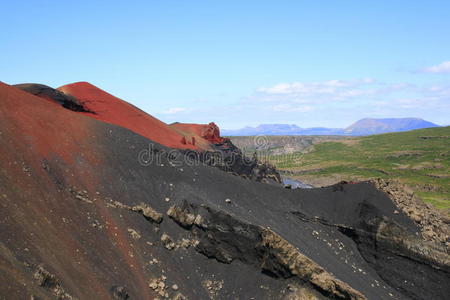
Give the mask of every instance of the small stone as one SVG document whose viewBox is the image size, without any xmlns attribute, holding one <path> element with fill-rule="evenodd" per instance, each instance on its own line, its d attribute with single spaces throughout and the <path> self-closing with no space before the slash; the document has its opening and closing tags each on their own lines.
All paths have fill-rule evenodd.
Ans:
<svg viewBox="0 0 450 300">
<path fill-rule="evenodd" d="M 161 223 L 163 219 L 162 214 L 156 211 L 151 207 L 148 205 L 144 203 L 141 203 L 141 204 L 131 207 L 131 210 L 134 211 L 141 213 L 147 220 L 150 220 L 156 223 Z"/>
<path fill-rule="evenodd" d="M 157 281 L 152 281 L 149 283 L 149 287 L 153 289 L 154 290 L 158 288 L 158 286 Z"/>
<path fill-rule="evenodd" d="M 170 236 L 165 233 L 164 232 L 161 236 L 161 241 L 162 241 L 165 248 L 169 250 L 173 250 L 176 246 L 176 245 L 170 237 Z"/>
<path fill-rule="evenodd" d="M 412 219 L 416 222 L 420 222 L 422 219 L 422 217 L 418 214 L 414 213 L 410 215 L 411 219 Z"/>
<path fill-rule="evenodd" d="M 227 199 L 229 198 L 225 199 L 226 204 L 227 203 L 231 203 L 231 199 Z"/>
<path fill-rule="evenodd" d="M 167 196 L 165 199 L 166 202 L 169 202 L 170 200 L 169 196 L 168 198 Z"/>
<path fill-rule="evenodd" d="M 171 299 L 174 300 L 187 300 L 188 298 L 183 295 L 184 294 L 178 293 Z"/>
<path fill-rule="evenodd" d="M 168 216 L 174 220 L 179 224 L 184 227 L 189 227 L 193 225 L 196 218 L 196 216 L 188 211 L 189 210 L 182 209 L 181 207 L 173 205 L 168 209 L 167 214 Z"/>
<path fill-rule="evenodd" d="M 180 242 L 179 241 L 179 246 L 187 249 L 188 248 L 191 246 L 191 240 L 183 238 L 182 238 Z"/>
<path fill-rule="evenodd" d="M 141 235 L 135 230 L 131 228 L 128 228 L 128 231 L 132 237 L 132 238 L 137 240 L 141 238 Z"/>
<path fill-rule="evenodd" d="M 179 289 L 178 285 L 174 284 L 171 286 L 174 291 L 177 291 Z"/>
</svg>

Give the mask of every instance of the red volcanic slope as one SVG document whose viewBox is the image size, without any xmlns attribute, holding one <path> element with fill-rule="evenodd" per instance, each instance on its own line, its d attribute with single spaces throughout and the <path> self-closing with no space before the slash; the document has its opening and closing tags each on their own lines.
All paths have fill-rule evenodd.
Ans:
<svg viewBox="0 0 450 300">
<path fill-rule="evenodd" d="M 31 153 L 36 153 L 43 156 L 58 153 L 58 156 L 68 163 L 74 158 L 71 154 L 79 152 L 83 140 L 92 134 L 86 126 L 84 121 L 89 119 L 75 112 L 66 109 L 59 105 L 55 105 L 54 101 L 39 97 L 23 91 L 19 89 L 0 82 L 0 122 L 1 128 L 6 129 L 13 133 L 12 136 L 28 136 L 29 144 L 25 151 Z M 68 149 L 62 150 L 63 148 L 58 145 L 58 141 L 63 145 L 70 139 L 76 140 L 78 146 L 73 149 Z M 19 149 L 19 146 L 14 144 L 14 140 L 1 146 L 7 147 L 10 146 Z M 53 126 L 47 127 L 50 122 Z M 38 119 L 36 115 L 40 116 Z"/>
<path fill-rule="evenodd" d="M 212 148 L 210 143 L 199 136 L 194 135 L 194 139 L 192 139 L 192 135 L 186 136 L 170 127 L 163 122 L 155 118 L 132 105 L 114 96 L 87 82 L 76 82 L 78 83 L 69 84 L 58 88 L 58 90 L 74 97 L 80 101 L 86 109 L 95 113 L 82 113 L 94 118 L 105 122 L 123 127 L 159 143 L 172 148 L 187 149 L 204 150 Z"/>
<path fill-rule="evenodd" d="M 105 133 L 100 122 L 46 101 L 41 98 L 0 82 L 0 143 L 2 147 L 0 154 L 0 171 L 1 201 L 0 218 L 2 225 L 0 240 L 8 244 L 17 256 L 23 258 L 27 263 L 16 263 L 14 256 L 0 256 L 0 281 L 8 282 L 7 291 L 3 289 L 0 294 L 11 295 L 18 299 L 29 299 L 31 293 L 40 299 L 47 299 L 44 295 L 29 282 L 31 266 L 43 264 L 57 274 L 70 274 L 66 284 L 68 289 L 79 293 L 81 299 L 91 299 L 93 294 L 98 299 L 110 299 L 109 291 L 98 284 L 99 280 L 107 282 L 111 286 L 117 282 L 138 287 L 138 299 L 150 299 L 156 295 L 151 294 L 142 268 L 132 267 L 145 264 L 129 256 L 131 240 L 126 231 L 116 231 L 106 230 L 104 236 L 97 236 L 89 245 L 80 234 L 91 235 L 85 212 L 109 224 L 113 228 L 117 228 L 122 221 L 119 216 L 114 216 L 103 206 L 95 204 L 83 210 L 67 191 L 67 187 L 81 187 L 91 193 L 98 190 L 100 181 L 105 177 L 97 171 L 107 168 L 106 158 L 108 149 L 99 145 L 98 141 Z M 81 253 L 89 253 L 90 249 L 109 254 L 102 257 L 94 255 L 81 257 Z M 125 277 L 108 270 L 109 267 L 130 273 Z M 117 246 L 113 248 L 105 248 L 112 240 Z"/>
<path fill-rule="evenodd" d="M 175 123 L 168 125 L 171 127 L 176 129 L 180 132 L 186 134 L 190 134 L 199 136 L 210 142 L 215 144 L 224 142 L 224 138 L 220 137 L 220 131 L 218 126 L 213 122 L 207 124 L 199 124 L 179 123 Z"/>
</svg>

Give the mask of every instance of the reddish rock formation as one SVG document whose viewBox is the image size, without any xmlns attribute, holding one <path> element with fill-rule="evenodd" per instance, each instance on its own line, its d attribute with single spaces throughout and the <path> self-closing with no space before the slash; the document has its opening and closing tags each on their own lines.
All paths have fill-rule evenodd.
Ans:
<svg viewBox="0 0 450 300">
<path fill-rule="evenodd" d="M 179 123 L 178 122 L 168 125 L 173 128 L 174 128 L 183 133 L 201 137 L 209 142 L 214 144 L 218 144 L 223 143 L 225 139 L 220 136 L 220 131 L 218 126 L 213 122 L 206 124 L 201 124 Z"/>
</svg>

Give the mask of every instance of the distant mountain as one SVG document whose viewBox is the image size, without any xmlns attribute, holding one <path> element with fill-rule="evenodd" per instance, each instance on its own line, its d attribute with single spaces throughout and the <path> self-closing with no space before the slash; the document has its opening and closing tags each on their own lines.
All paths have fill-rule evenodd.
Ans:
<svg viewBox="0 0 450 300">
<path fill-rule="evenodd" d="M 245 127 L 241 129 L 231 130 L 222 130 L 221 133 L 224 136 L 252 136 L 264 134 L 265 135 L 357 135 L 367 135 L 391 132 L 402 131 L 433 127 L 438 127 L 438 125 L 419 118 L 392 118 L 380 119 L 366 118 L 358 121 L 346 128 L 328 128 L 322 127 L 302 128 L 294 124 L 262 124 L 255 127 Z"/>
<path fill-rule="evenodd" d="M 231 130 L 221 130 L 221 135 L 226 136 L 253 136 L 262 134 L 267 135 L 339 135 L 344 134 L 343 129 L 335 128 L 313 127 L 315 128 L 302 128 L 294 124 L 262 124 L 255 127 L 245 127 L 241 129 Z"/>
<path fill-rule="evenodd" d="M 366 118 L 358 121 L 353 124 L 345 129 L 344 132 L 345 134 L 354 135 L 366 135 L 384 133 L 392 132 L 405 131 L 417 129 L 434 127 L 438 127 L 438 125 L 424 120 L 419 118 L 390 118 L 382 119 Z"/>
</svg>

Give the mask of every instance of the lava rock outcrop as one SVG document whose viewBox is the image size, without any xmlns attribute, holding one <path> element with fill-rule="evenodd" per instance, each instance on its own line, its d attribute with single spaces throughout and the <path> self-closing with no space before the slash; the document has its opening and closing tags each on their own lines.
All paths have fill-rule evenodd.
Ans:
<svg viewBox="0 0 450 300">
<path fill-rule="evenodd" d="M 45 85 L 29 83 L 30 84 L 17 84 L 13 86 L 22 90 L 37 96 L 60 105 L 70 110 L 78 112 L 82 112 L 95 113 L 84 107 L 82 103 L 72 96 L 66 94 L 62 92 Z"/>
<path fill-rule="evenodd" d="M 177 130 L 181 131 L 186 134 L 191 134 L 199 136 L 203 138 L 213 144 L 218 144 L 223 143 L 225 139 L 220 136 L 220 130 L 218 126 L 213 122 L 206 124 L 195 124 L 181 123 L 178 122 L 170 124 L 170 127 L 174 128 Z"/>
</svg>

